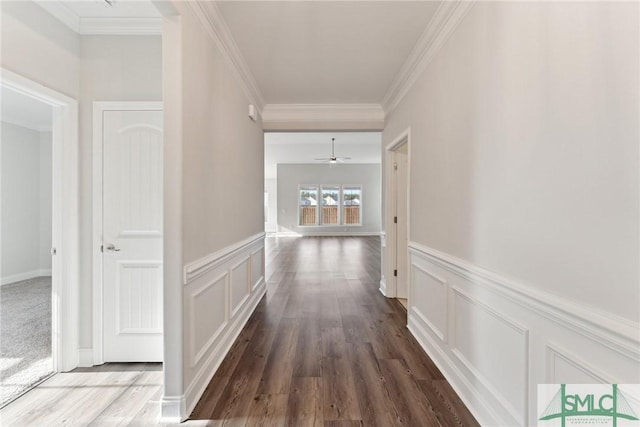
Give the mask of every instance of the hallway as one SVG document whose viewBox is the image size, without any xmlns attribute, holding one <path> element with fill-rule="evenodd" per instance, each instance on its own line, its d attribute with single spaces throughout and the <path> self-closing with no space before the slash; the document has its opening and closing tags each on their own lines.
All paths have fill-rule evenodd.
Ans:
<svg viewBox="0 0 640 427">
<path fill-rule="evenodd" d="M 428 357 L 424 353 L 406 328 L 406 312 L 398 302 L 384 298 L 378 291 L 380 276 L 380 241 L 378 237 L 266 238 L 267 294 L 236 341 L 191 415 L 190 420 L 214 420 L 222 425 L 359 426 L 433 426 L 478 425 L 475 420 Z"/>
</svg>

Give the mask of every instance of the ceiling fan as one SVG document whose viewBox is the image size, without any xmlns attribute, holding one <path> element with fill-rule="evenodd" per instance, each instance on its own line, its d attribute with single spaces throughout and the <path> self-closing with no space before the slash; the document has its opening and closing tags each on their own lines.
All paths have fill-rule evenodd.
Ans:
<svg viewBox="0 0 640 427">
<path fill-rule="evenodd" d="M 341 163 L 343 163 L 345 159 L 350 161 L 351 157 L 336 157 L 334 152 L 335 138 L 330 139 L 332 140 L 331 145 L 332 145 L 331 152 L 331 157 L 327 158 L 316 158 L 313 160 L 321 161 L 332 164 Z"/>
</svg>

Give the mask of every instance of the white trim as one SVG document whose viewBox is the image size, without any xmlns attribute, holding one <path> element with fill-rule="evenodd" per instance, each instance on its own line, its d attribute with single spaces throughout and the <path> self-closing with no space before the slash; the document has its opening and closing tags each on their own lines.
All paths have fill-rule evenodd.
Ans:
<svg viewBox="0 0 640 427">
<path fill-rule="evenodd" d="M 105 102 L 97 101 L 93 103 L 92 128 L 92 228 L 92 255 L 93 285 L 93 347 L 94 365 L 104 364 L 103 339 L 103 271 L 101 247 L 103 243 L 103 116 L 105 111 L 163 111 L 163 101 L 111 101 Z"/>
<path fill-rule="evenodd" d="M 162 35 L 162 17 L 82 17 L 66 5 L 64 1 L 50 0 L 36 0 L 35 2 L 46 11 L 76 33 L 83 35 Z"/>
<path fill-rule="evenodd" d="M 226 261 L 250 245 L 265 237 L 264 231 L 256 234 L 199 259 L 189 263 L 184 268 L 183 280 L 185 285 L 192 281 L 196 278 Z"/>
<path fill-rule="evenodd" d="M 405 130 L 391 142 L 385 146 L 383 169 L 383 190 L 385 195 L 384 200 L 384 220 L 385 246 L 386 250 L 384 259 L 386 262 L 381 265 L 383 277 L 389 277 L 386 289 L 386 296 L 390 298 L 397 298 L 397 277 L 390 274 L 396 267 L 395 263 L 396 257 L 396 231 L 394 225 L 393 218 L 395 214 L 393 202 L 395 193 L 395 174 L 393 169 L 393 165 L 395 161 L 395 150 L 407 143 L 407 206 L 406 210 L 407 216 L 407 238 L 410 242 L 410 208 L 411 168 L 411 129 L 410 127 Z M 408 284 L 410 287 L 410 263 L 407 255 L 407 264 L 406 268 Z M 407 287 L 408 305 L 410 306 L 411 288 Z M 385 272 L 390 273 L 385 275 Z"/>
<path fill-rule="evenodd" d="M 78 102 L 74 99 L 24 77 L 5 69 L 1 69 L 0 85 L 52 106 L 52 159 L 53 165 L 52 184 L 52 246 L 57 249 L 57 254 L 52 259 L 52 292 L 54 296 L 52 306 L 52 347 L 54 371 L 67 371 L 77 367 L 79 334 L 78 329 L 79 306 L 78 295 L 79 256 L 78 249 L 79 229 L 78 126 Z"/>
<path fill-rule="evenodd" d="M 383 277 L 380 281 L 379 291 L 383 296 L 387 297 L 387 287 L 385 278 Z"/>
<path fill-rule="evenodd" d="M 258 85 L 232 35 L 215 1 L 207 1 L 201 2 L 188 1 L 185 2 L 200 21 L 207 32 L 216 45 L 220 48 L 224 57 L 230 65 L 234 75 L 237 77 L 243 90 L 248 98 L 250 104 L 254 104 L 261 113 L 265 105 L 264 99 L 261 93 Z"/>
<path fill-rule="evenodd" d="M 49 269 L 40 269 L 27 272 L 15 274 L 10 276 L 2 277 L 0 280 L 0 286 L 12 284 L 14 283 L 31 279 L 38 277 L 47 276 L 51 276 L 53 270 Z"/>
<path fill-rule="evenodd" d="M 90 367 L 94 366 L 94 361 L 93 350 L 89 348 L 90 349 L 82 349 L 82 348 L 78 350 L 78 359 L 79 361 L 78 366 L 81 367 Z"/>
<path fill-rule="evenodd" d="M 436 263 L 442 268 L 464 277 L 472 277 L 482 281 L 475 281 L 497 292 L 514 302 L 541 315 L 547 319 L 561 323 L 566 327 L 592 340 L 600 343 L 636 361 L 640 361 L 640 339 L 638 332 L 640 325 L 631 321 L 593 307 L 589 307 L 572 300 L 536 289 L 532 286 L 485 269 L 453 256 L 415 242 L 409 241 L 409 251 Z"/>
<path fill-rule="evenodd" d="M 300 233 L 291 231 L 281 231 L 270 235 L 276 234 L 274 235 L 277 237 L 341 237 L 339 236 L 345 237 L 354 236 L 352 237 L 365 236 L 378 236 L 381 234 L 378 232 L 356 232 L 352 231 L 336 232 L 326 231 L 328 232 L 318 232 L 312 231 Z M 330 227 L 343 227 L 341 226 L 333 225 Z M 319 228 L 328 226 L 316 226 Z"/>
<path fill-rule="evenodd" d="M 366 130 L 379 131 L 384 128 L 385 113 L 379 104 L 266 104 L 262 113 L 264 130 L 308 130 L 330 128 L 334 130 L 348 129 L 355 130 Z"/>
<path fill-rule="evenodd" d="M 79 33 L 80 29 L 80 17 L 62 1 L 48 0 L 35 0 L 35 3 L 76 33 Z"/>
<path fill-rule="evenodd" d="M 158 424 L 167 424 L 180 423 L 183 419 L 183 414 L 187 414 L 186 405 L 186 399 L 184 394 L 179 396 L 169 396 L 163 395 L 160 404 L 161 409 Z"/>
<path fill-rule="evenodd" d="M 441 2 L 433 17 L 395 78 L 384 96 L 382 104 L 385 114 L 388 115 L 394 110 L 435 56 L 475 2 L 474 0 L 453 0 Z"/>
</svg>

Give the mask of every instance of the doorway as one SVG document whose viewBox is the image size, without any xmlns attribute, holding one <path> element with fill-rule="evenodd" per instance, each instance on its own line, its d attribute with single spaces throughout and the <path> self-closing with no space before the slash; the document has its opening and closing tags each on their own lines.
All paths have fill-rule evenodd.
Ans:
<svg viewBox="0 0 640 427">
<path fill-rule="evenodd" d="M 77 248 L 78 238 L 77 101 L 12 72 L 2 69 L 0 83 L 3 96 L 2 177 L 2 244 L 0 248 L 3 314 L 0 359 L 2 373 L 3 405 L 15 399 L 52 373 L 71 370 L 78 365 L 77 294 L 78 253 Z"/>
<path fill-rule="evenodd" d="M 94 365 L 110 362 L 159 362 L 163 360 L 162 310 L 163 302 L 163 270 L 162 256 L 163 234 L 163 115 L 161 102 L 95 102 L 94 107 L 94 282 Z"/>
<path fill-rule="evenodd" d="M 410 306 L 408 299 L 410 294 L 409 255 L 408 250 L 410 218 L 410 202 L 409 198 L 410 180 L 410 132 L 408 129 L 385 148 L 385 187 L 386 191 L 385 208 L 385 223 L 387 244 L 386 269 L 386 296 L 397 299 L 406 308 Z"/>
</svg>

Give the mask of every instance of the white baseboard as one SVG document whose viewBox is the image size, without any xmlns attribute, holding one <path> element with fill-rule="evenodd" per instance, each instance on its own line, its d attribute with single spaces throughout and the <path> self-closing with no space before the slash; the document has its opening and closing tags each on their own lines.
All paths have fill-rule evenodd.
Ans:
<svg viewBox="0 0 640 427">
<path fill-rule="evenodd" d="M 84 349 L 80 348 L 78 352 L 78 366 L 81 367 L 90 367 L 94 366 L 93 349 L 89 348 L 88 349 Z"/>
<path fill-rule="evenodd" d="M 161 407 L 160 416 L 158 420 L 158 424 L 166 425 L 171 425 L 181 423 L 186 418 L 183 414 L 187 414 L 186 407 L 186 401 L 184 395 L 179 396 L 163 396 L 161 402 Z"/>
<path fill-rule="evenodd" d="M 385 278 L 383 277 L 380 282 L 379 292 L 380 291 L 386 298 L 387 296 L 387 287 Z"/>
<path fill-rule="evenodd" d="M 348 237 L 371 236 L 380 236 L 380 232 L 359 232 L 355 231 L 333 232 L 327 232 L 306 231 L 302 232 L 280 232 L 276 233 L 276 237 Z"/>
<path fill-rule="evenodd" d="M 408 318 L 408 328 L 429 355 L 481 425 L 494 426 L 503 425 L 520 426 L 537 424 L 536 401 L 537 383 L 635 383 L 640 369 L 640 341 L 638 337 L 639 326 L 625 319 L 584 307 L 576 302 L 550 295 L 433 249 L 410 241 L 410 276 Z"/>
<path fill-rule="evenodd" d="M 39 269 L 31 271 L 28 272 L 20 273 L 4 277 L 0 279 L 0 286 L 15 283 L 21 281 L 32 279 L 38 277 L 47 276 L 51 276 L 52 272 L 51 269 Z"/>
</svg>

